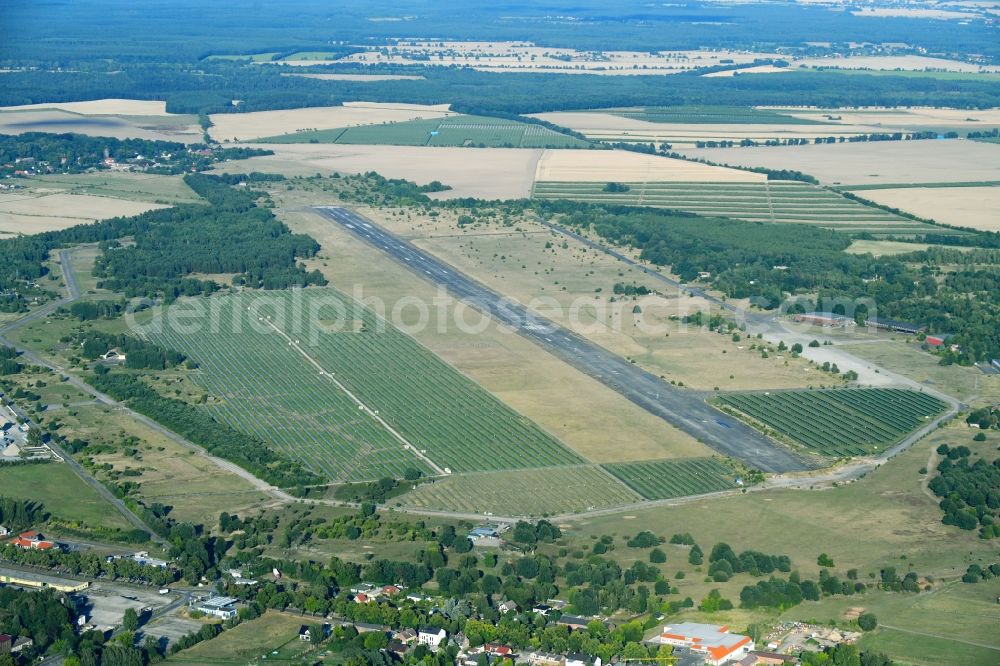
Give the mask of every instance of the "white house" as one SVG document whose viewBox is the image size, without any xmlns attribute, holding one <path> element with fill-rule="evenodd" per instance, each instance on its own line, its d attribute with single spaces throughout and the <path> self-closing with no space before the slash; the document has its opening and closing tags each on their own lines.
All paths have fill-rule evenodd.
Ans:
<svg viewBox="0 0 1000 666">
<path fill-rule="evenodd" d="M 444 629 L 428 627 L 424 627 L 419 630 L 417 638 L 418 643 L 429 647 L 436 650 L 447 638 L 447 633 Z"/>
<path fill-rule="evenodd" d="M 501 614 L 506 614 L 512 612 L 517 612 L 518 608 L 517 604 L 513 600 L 508 600 L 499 605 L 498 609 Z"/>
</svg>

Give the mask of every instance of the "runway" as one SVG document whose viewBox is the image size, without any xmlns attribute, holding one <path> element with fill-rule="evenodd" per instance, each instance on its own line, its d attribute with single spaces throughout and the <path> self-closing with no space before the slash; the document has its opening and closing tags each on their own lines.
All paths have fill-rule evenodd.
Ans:
<svg viewBox="0 0 1000 666">
<path fill-rule="evenodd" d="M 789 449 L 772 441 L 743 423 L 717 410 L 706 402 L 704 394 L 678 388 L 575 333 L 533 313 L 511 299 L 501 295 L 349 209 L 333 206 L 313 208 L 317 213 L 338 224 L 369 244 L 385 252 L 423 279 L 445 287 L 451 296 L 487 313 L 556 357 L 615 391 L 643 409 L 696 438 L 722 455 L 739 459 L 760 470 L 777 473 L 806 470 L 813 467 Z"/>
</svg>

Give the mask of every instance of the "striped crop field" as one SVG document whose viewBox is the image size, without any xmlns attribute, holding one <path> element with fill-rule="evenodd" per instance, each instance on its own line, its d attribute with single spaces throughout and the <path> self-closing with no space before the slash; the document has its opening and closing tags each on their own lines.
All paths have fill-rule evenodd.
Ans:
<svg viewBox="0 0 1000 666">
<path fill-rule="evenodd" d="M 849 199 L 836 192 L 799 181 L 764 181 L 756 183 L 666 182 L 628 183 L 629 191 L 614 193 L 602 191 L 607 183 L 537 181 L 532 194 L 539 199 L 571 199 L 588 202 L 657 207 L 691 212 L 707 216 L 717 216 L 771 223 L 791 223 L 810 224 L 848 233 L 890 234 L 896 236 L 921 234 L 931 231 L 937 234 L 962 233 L 945 227 L 936 227 Z"/>
<path fill-rule="evenodd" d="M 263 143 L 330 143 L 356 145 L 401 145 L 406 146 L 556 148 L 589 147 L 589 142 L 557 132 L 540 125 L 498 118 L 464 115 L 457 115 L 436 119 L 427 119 L 294 133 L 254 140 Z"/>
<path fill-rule="evenodd" d="M 603 467 L 640 495 L 649 500 L 667 499 L 733 489 L 738 487 L 736 483 L 736 473 L 729 467 L 714 457 L 673 459 L 611 464 L 605 464 Z"/>
<path fill-rule="evenodd" d="M 208 299 L 213 318 L 194 332 L 163 328 L 146 332 L 155 342 L 183 351 L 200 365 L 191 378 L 211 395 L 206 407 L 215 418 L 245 432 L 253 433 L 316 472 L 338 481 L 366 480 L 388 475 L 400 478 L 409 467 L 430 473 L 500 470 L 580 464 L 584 461 L 571 450 L 372 312 L 336 290 L 317 288 L 293 291 L 218 295 Z"/>
<path fill-rule="evenodd" d="M 720 404 L 729 407 L 815 453 L 832 457 L 846 457 L 867 455 L 885 450 L 945 410 L 946 404 L 934 397 L 916 390 L 880 389 L 853 389 L 807 390 L 725 394 L 718 398 Z"/>
<path fill-rule="evenodd" d="M 576 466 L 544 469 L 478 473 L 454 476 L 419 485 L 416 489 L 398 499 L 403 506 L 426 509 L 460 511 L 472 513 L 530 517 L 583 511 L 624 505 L 641 501 L 642 497 L 596 466 Z"/>
</svg>

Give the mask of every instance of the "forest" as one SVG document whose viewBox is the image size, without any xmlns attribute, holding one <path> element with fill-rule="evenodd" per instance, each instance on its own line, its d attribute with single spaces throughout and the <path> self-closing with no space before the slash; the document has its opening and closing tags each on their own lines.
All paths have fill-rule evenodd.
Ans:
<svg viewBox="0 0 1000 666">
<path fill-rule="evenodd" d="M 943 458 L 937 467 L 938 474 L 929 481 L 928 488 L 941 499 L 940 506 L 944 514 L 942 522 L 948 525 L 954 525 L 964 530 L 980 529 L 980 537 L 986 539 L 1000 536 L 1000 485 L 1000 457 L 990 462 L 981 457 L 974 462 L 970 462 L 970 451 L 965 445 L 951 448 L 943 444 L 936 450 Z"/>
<path fill-rule="evenodd" d="M 320 247 L 311 237 L 293 233 L 266 207 L 256 204 L 261 194 L 248 187 L 236 188 L 229 186 L 236 182 L 255 182 L 252 176 L 224 177 L 188 173 L 184 181 L 210 204 L 183 204 L 130 217 L 120 217 L 58 231 L 0 240 L 0 311 L 25 310 L 30 297 L 47 293 L 37 282 L 49 272 L 44 263 L 52 250 L 67 245 L 99 241 L 103 251 L 94 268 L 103 288 L 124 292 L 127 297 L 148 297 L 170 301 L 178 297 L 212 293 L 221 286 L 211 280 L 190 277 L 192 273 L 233 275 L 234 284 L 270 289 L 326 283 L 319 271 L 307 272 L 296 259 L 312 257 Z M 127 235 L 134 241 L 126 246 L 117 240 Z"/>
<path fill-rule="evenodd" d="M 846 106 L 960 106 L 967 109 L 1000 106 L 1000 87 L 991 81 L 819 72 L 791 72 L 776 76 L 700 77 L 697 72 L 667 76 L 614 76 L 484 72 L 470 69 L 437 67 L 409 69 L 406 74 L 419 74 L 422 80 L 359 82 L 282 76 L 281 68 L 226 61 L 203 61 L 195 68 L 185 64 L 157 63 L 93 64 L 85 72 L 43 71 L 15 71 L 4 74 L 5 87 L 0 90 L 0 105 L 110 98 L 166 100 L 169 113 L 232 113 L 313 106 L 327 106 L 355 100 L 433 104 L 451 103 L 453 111 L 475 115 L 506 117 L 550 111 L 631 106 L 713 105 L 721 99 L 734 106 L 770 105 L 835 107 Z M 321 68 L 299 68 L 305 71 L 328 71 Z M 232 105 L 234 99 L 242 100 L 237 108 Z"/>
<path fill-rule="evenodd" d="M 59 134 L 29 132 L 15 135 L 0 135 L 0 177 L 11 176 L 23 170 L 32 173 L 78 173 L 94 169 L 109 169 L 106 159 L 119 163 L 129 164 L 148 173 L 163 174 L 178 174 L 204 170 L 218 162 L 271 154 L 268 150 L 241 148 L 208 148 L 203 145 L 187 145 L 175 142 L 88 136 L 74 133 Z"/>
</svg>

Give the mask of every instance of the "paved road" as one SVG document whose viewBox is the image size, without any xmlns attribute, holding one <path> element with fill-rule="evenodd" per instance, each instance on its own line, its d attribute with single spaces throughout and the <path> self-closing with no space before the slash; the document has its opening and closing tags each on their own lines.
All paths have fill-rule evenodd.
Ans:
<svg viewBox="0 0 1000 666">
<path fill-rule="evenodd" d="M 724 414 L 706 403 L 705 394 L 679 389 L 573 332 L 537 315 L 509 298 L 504 297 L 350 210 L 338 207 L 316 207 L 316 212 L 353 233 L 363 240 L 387 253 L 422 278 L 445 287 L 453 297 L 459 298 L 515 330 L 553 355 L 619 393 L 637 405 L 696 438 L 720 453 L 736 458 L 767 472 L 781 473 L 809 469 L 808 463 L 788 449 L 770 440 L 743 423 Z"/>
</svg>

